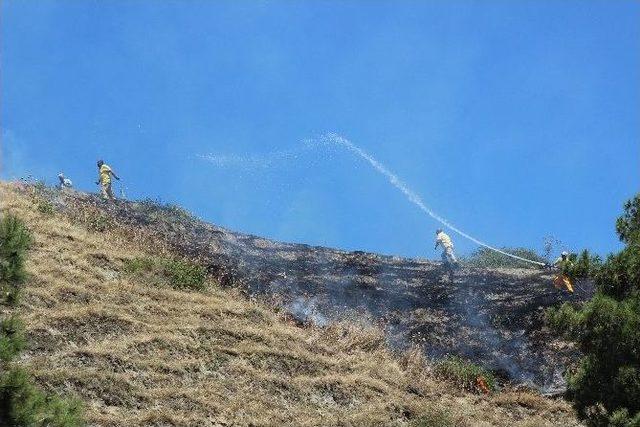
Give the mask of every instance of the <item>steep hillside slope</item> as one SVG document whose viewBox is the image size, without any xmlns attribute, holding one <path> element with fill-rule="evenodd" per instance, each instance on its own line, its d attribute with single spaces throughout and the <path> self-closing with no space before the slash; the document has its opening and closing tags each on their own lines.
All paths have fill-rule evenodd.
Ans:
<svg viewBox="0 0 640 427">
<path fill-rule="evenodd" d="M 593 287 L 588 283 L 579 284 L 573 296 L 552 286 L 552 276 L 542 271 L 532 270 L 463 268 L 452 284 L 443 275 L 439 263 L 359 252 L 350 252 L 298 244 L 287 244 L 231 231 L 203 222 L 174 206 L 162 206 L 155 203 L 133 203 L 121 202 L 106 204 L 91 195 L 45 192 L 51 203 L 62 212 L 86 222 L 100 219 L 104 226 L 126 227 L 136 232 L 152 233 L 171 250 L 198 260 L 224 285 L 234 284 L 252 295 L 271 300 L 303 322 L 310 321 L 322 325 L 332 320 L 367 319 L 383 327 L 392 346 L 401 348 L 418 344 L 428 356 L 437 357 L 450 353 L 464 356 L 498 372 L 505 379 L 535 387 L 545 393 L 554 394 L 563 390 L 562 372 L 574 353 L 570 345 L 560 340 L 543 326 L 544 308 L 566 301 L 580 301 L 591 296 Z M 91 212 L 92 218 L 79 218 L 87 212 Z"/>
<path fill-rule="evenodd" d="M 579 425 L 566 403 L 523 391 L 507 391 L 489 396 L 465 393 L 434 377 L 428 364 L 416 353 L 398 359 L 387 350 L 383 336 L 374 329 L 354 326 L 301 327 L 227 284 L 235 282 L 249 290 L 257 289 L 253 281 L 274 276 L 264 286 L 272 286 L 277 279 L 289 277 L 287 271 L 245 272 L 248 259 L 261 264 L 260 256 L 274 257 L 233 242 L 230 237 L 253 239 L 255 248 L 267 247 L 274 242 L 229 233 L 204 224 L 189 230 L 185 221 L 201 224 L 175 209 L 169 209 L 176 218 L 173 235 L 161 227 L 167 221 L 167 211 L 148 204 L 103 205 L 86 195 L 61 195 L 46 191 L 41 194 L 34 187 L 0 183 L 2 210 L 18 214 L 34 233 L 35 244 L 29 255 L 28 269 L 31 275 L 21 310 L 28 327 L 30 347 L 22 363 L 33 371 L 38 382 L 47 389 L 76 394 L 87 404 L 87 417 L 92 425 L 187 425 L 198 426 L 253 425 L 407 425 L 435 419 L 435 425 L 447 425 L 444 412 L 450 413 L 452 425 L 528 425 Z M 130 273 L 131 262 L 148 257 L 170 258 L 186 254 L 210 267 L 210 288 L 203 292 L 175 291 L 168 282 Z M 206 248 L 197 246 L 204 240 L 204 230 L 220 237 Z M 238 257 L 222 244 L 237 245 Z M 314 273 L 331 277 L 331 271 Z M 308 254 L 320 249 L 306 248 Z"/>
</svg>

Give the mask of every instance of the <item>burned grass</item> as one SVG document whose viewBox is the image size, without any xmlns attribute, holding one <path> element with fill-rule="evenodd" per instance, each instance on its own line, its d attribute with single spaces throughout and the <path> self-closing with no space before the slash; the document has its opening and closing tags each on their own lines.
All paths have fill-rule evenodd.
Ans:
<svg viewBox="0 0 640 427">
<path fill-rule="evenodd" d="M 184 261 L 201 266 L 211 284 L 225 289 L 235 288 L 252 298 L 268 302 L 285 312 L 296 325 L 327 325 L 334 322 L 364 319 L 385 328 L 387 341 L 398 350 L 417 344 L 431 357 L 439 358 L 447 354 L 458 355 L 498 373 L 502 380 L 522 384 L 533 384 L 544 393 L 561 394 L 565 387 L 562 371 L 577 355 L 576 349 L 544 326 L 544 309 L 566 301 L 579 302 L 591 298 L 593 287 L 587 282 L 571 295 L 553 288 L 551 274 L 531 269 L 462 267 L 451 283 L 436 263 L 361 252 L 349 252 L 307 245 L 282 243 L 231 231 L 203 222 L 175 206 L 150 201 L 105 203 L 95 196 L 71 192 L 57 192 L 43 188 L 27 187 L 24 192 L 34 193 L 36 201 L 46 200 L 63 216 L 87 231 L 109 235 L 111 239 L 128 247 L 136 247 L 147 257 Z M 155 261 L 149 275 L 129 280 L 171 285 Z M 88 265 L 89 273 L 97 277 L 110 277 L 121 273 L 103 266 Z M 175 284 L 194 275 L 177 265 Z M 187 280 L 186 288 L 201 282 Z"/>
<path fill-rule="evenodd" d="M 508 396 L 509 391 L 489 396 L 465 392 L 438 378 L 420 350 L 398 358 L 387 349 L 385 334 L 378 329 L 350 323 L 335 323 L 323 328 L 308 324 L 302 328 L 270 307 L 247 297 L 241 290 L 218 285 L 219 279 L 233 268 L 205 261 L 207 283 L 217 284 L 194 292 L 157 284 L 156 280 L 166 283 L 165 273 L 151 259 L 181 259 L 171 244 L 161 241 L 156 228 L 148 233 L 114 223 L 100 231 L 77 218 L 85 214 L 79 201 L 75 217 L 56 207 L 54 214 L 41 213 L 30 192 L 2 183 L 2 210 L 18 213 L 33 232 L 35 243 L 26 264 L 29 277 L 21 309 L 25 323 L 27 349 L 21 363 L 45 390 L 78 396 L 84 403 L 89 424 L 104 426 L 217 426 L 244 425 L 409 426 L 413 425 L 498 426 L 524 425 L 534 418 L 541 425 L 579 425 L 567 404 L 539 397 Z M 164 221 L 164 217 L 149 217 L 148 225 Z M 153 246 L 140 243 L 151 237 L 157 240 Z M 183 219 L 186 213 L 174 209 L 172 215 Z M 144 205 L 139 214 L 145 216 Z"/>
</svg>

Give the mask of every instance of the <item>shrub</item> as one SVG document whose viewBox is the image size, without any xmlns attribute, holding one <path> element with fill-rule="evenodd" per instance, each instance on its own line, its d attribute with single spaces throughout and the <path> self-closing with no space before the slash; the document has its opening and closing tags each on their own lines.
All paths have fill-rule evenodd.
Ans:
<svg viewBox="0 0 640 427">
<path fill-rule="evenodd" d="M 616 226 L 620 239 L 628 245 L 620 252 L 609 256 L 602 266 L 588 269 L 590 275 L 595 277 L 596 295 L 581 307 L 565 304 L 556 309 L 549 310 L 547 316 L 549 323 L 575 341 L 584 355 L 575 370 L 568 377 L 568 397 L 572 399 L 579 414 L 594 426 L 614 425 L 625 426 L 640 425 L 640 208 L 640 195 L 625 204 L 625 213 L 618 219 Z"/>
<path fill-rule="evenodd" d="M 487 248 L 480 248 L 464 260 L 465 264 L 476 267 L 485 268 L 536 268 L 533 264 L 518 260 L 504 255 Z M 504 251 L 520 257 L 531 260 L 544 263 L 548 261 L 532 250 L 524 248 L 501 248 Z"/>
<path fill-rule="evenodd" d="M 459 388 L 468 391 L 477 392 L 481 391 L 478 386 L 478 378 L 482 377 L 486 382 L 488 388 L 491 392 L 496 390 L 496 381 L 494 375 L 487 370 L 481 367 L 463 359 L 457 356 L 450 356 L 435 363 L 434 368 L 434 372 L 439 377 L 450 381 Z"/>
<path fill-rule="evenodd" d="M 165 271 L 168 275 L 173 287 L 179 289 L 185 289 L 203 291 L 205 287 L 206 272 L 203 267 L 189 262 L 178 260 L 169 260 L 164 262 Z"/>
<path fill-rule="evenodd" d="M 202 291 L 206 289 L 206 271 L 204 267 L 184 260 L 158 258 L 140 257 L 129 260 L 125 262 L 125 270 L 130 274 L 135 274 L 145 276 L 157 284 L 166 284 L 176 289 Z"/>
</svg>

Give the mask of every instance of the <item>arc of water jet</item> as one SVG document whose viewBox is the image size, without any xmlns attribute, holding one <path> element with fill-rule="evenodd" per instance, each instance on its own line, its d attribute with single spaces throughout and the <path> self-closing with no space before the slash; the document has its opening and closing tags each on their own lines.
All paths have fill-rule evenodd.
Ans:
<svg viewBox="0 0 640 427">
<path fill-rule="evenodd" d="M 537 265 L 544 266 L 544 263 L 524 258 L 507 252 L 487 244 L 461 230 L 433 211 L 425 204 L 419 195 L 414 192 L 402 181 L 394 174 L 372 156 L 345 138 L 335 133 L 329 133 L 321 138 L 321 142 L 330 144 L 332 143 L 342 146 L 366 161 L 378 172 L 387 178 L 391 184 L 401 191 L 407 198 L 411 202 L 424 212 L 447 228 L 461 236 L 483 247 L 511 258 Z"/>
<path fill-rule="evenodd" d="M 381 163 L 371 155 L 347 139 L 335 133 L 328 133 L 316 139 L 306 139 L 302 147 L 296 149 L 274 152 L 264 156 L 240 156 L 200 155 L 201 159 L 206 160 L 219 166 L 236 166 L 269 167 L 279 162 L 297 158 L 302 153 L 316 148 L 323 145 L 326 147 L 337 146 L 344 148 L 367 162 L 379 173 L 386 177 L 390 183 L 404 194 L 407 199 L 425 213 L 450 230 L 480 246 L 514 259 L 541 266 L 545 265 L 544 263 L 524 258 L 492 246 L 470 235 L 458 228 L 429 208 L 417 193 L 413 191 L 401 180 Z"/>
</svg>

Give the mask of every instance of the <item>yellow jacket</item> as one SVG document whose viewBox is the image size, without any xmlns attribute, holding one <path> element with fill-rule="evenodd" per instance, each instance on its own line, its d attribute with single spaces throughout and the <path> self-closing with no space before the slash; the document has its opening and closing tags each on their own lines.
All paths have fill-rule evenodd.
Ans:
<svg viewBox="0 0 640 427">
<path fill-rule="evenodd" d="M 100 167 L 99 172 L 99 180 L 102 185 L 106 185 L 111 183 L 111 173 L 112 173 L 111 169 L 108 165 L 104 164 Z"/>
<path fill-rule="evenodd" d="M 436 248 L 438 245 L 442 245 L 442 247 L 446 249 L 449 248 L 453 249 L 453 244 L 451 238 L 446 234 L 447 233 L 441 232 L 436 235 Z"/>
</svg>

